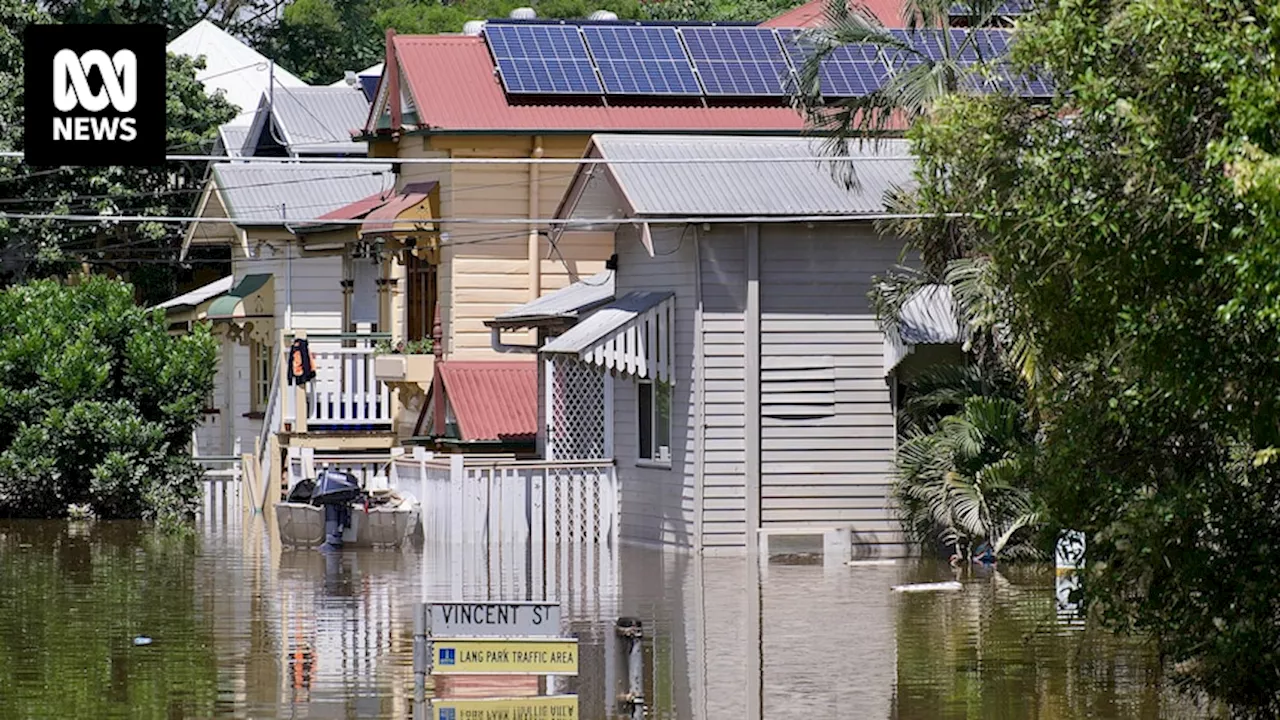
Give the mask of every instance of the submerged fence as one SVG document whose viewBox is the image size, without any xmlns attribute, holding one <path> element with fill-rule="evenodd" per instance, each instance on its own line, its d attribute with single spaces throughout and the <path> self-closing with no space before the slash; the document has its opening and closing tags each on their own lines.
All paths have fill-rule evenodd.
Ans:
<svg viewBox="0 0 1280 720">
<path fill-rule="evenodd" d="M 244 469 L 241 458 L 237 456 L 204 456 L 193 459 L 205 468 L 202 491 L 201 506 L 197 516 L 197 522 L 205 533 L 223 533 L 242 528 L 244 515 L 243 490 Z"/>
<path fill-rule="evenodd" d="M 618 488 L 613 463 L 608 460 L 558 462 L 526 461 L 452 455 L 439 458 L 398 456 L 391 463 L 390 485 L 414 495 L 421 502 L 427 566 L 454 600 L 558 600 L 569 617 L 596 617 L 601 595 L 617 584 Z"/>
</svg>

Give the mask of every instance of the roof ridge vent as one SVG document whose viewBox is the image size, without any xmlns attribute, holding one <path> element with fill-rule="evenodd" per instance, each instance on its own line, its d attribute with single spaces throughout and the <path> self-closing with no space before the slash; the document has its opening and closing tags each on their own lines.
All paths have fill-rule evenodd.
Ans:
<svg viewBox="0 0 1280 720">
<path fill-rule="evenodd" d="M 485 20 L 470 20 L 465 23 L 462 31 L 464 35 L 471 36 L 478 36 L 482 34 L 485 26 Z"/>
<path fill-rule="evenodd" d="M 509 15 L 510 19 L 527 20 L 532 20 L 537 18 L 536 11 L 530 7 L 519 7 L 512 10 Z"/>
</svg>

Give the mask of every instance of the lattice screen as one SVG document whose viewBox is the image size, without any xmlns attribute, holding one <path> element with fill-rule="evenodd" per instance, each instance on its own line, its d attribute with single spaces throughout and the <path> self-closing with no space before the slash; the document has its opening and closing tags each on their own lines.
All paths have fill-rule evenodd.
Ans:
<svg viewBox="0 0 1280 720">
<path fill-rule="evenodd" d="M 547 358 L 547 371 L 549 375 L 547 405 L 547 460 L 573 460 L 606 458 L 606 430 L 605 373 L 601 368 L 583 363 L 572 357 L 553 355 Z"/>
</svg>

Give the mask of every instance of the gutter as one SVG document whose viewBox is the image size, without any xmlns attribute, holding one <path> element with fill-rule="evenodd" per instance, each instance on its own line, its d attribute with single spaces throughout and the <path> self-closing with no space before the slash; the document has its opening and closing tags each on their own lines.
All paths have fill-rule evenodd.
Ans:
<svg viewBox="0 0 1280 720">
<path fill-rule="evenodd" d="M 491 327 L 491 348 L 496 352 L 506 354 L 536 354 L 539 349 L 537 345 L 506 344 L 501 341 L 501 329 L 498 327 Z"/>
</svg>

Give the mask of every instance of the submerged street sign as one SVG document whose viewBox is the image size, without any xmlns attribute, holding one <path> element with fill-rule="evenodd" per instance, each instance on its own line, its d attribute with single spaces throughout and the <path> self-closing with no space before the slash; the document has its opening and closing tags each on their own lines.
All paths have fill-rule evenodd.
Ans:
<svg viewBox="0 0 1280 720">
<path fill-rule="evenodd" d="M 541 639 L 519 638 L 489 639 L 447 638 L 434 637 L 432 641 L 431 657 L 433 674 L 441 675 L 456 674 L 509 674 L 576 675 L 578 671 L 578 648 L 576 639 Z"/>
<path fill-rule="evenodd" d="M 469 699 L 432 699 L 430 720 L 578 720 L 578 699 L 575 695 L 473 700 Z"/>
<path fill-rule="evenodd" d="M 429 605 L 429 626 L 431 635 L 455 637 L 557 637 L 561 630 L 560 609 L 558 603 L 536 602 L 488 602 L 484 603 L 434 603 Z"/>
</svg>

